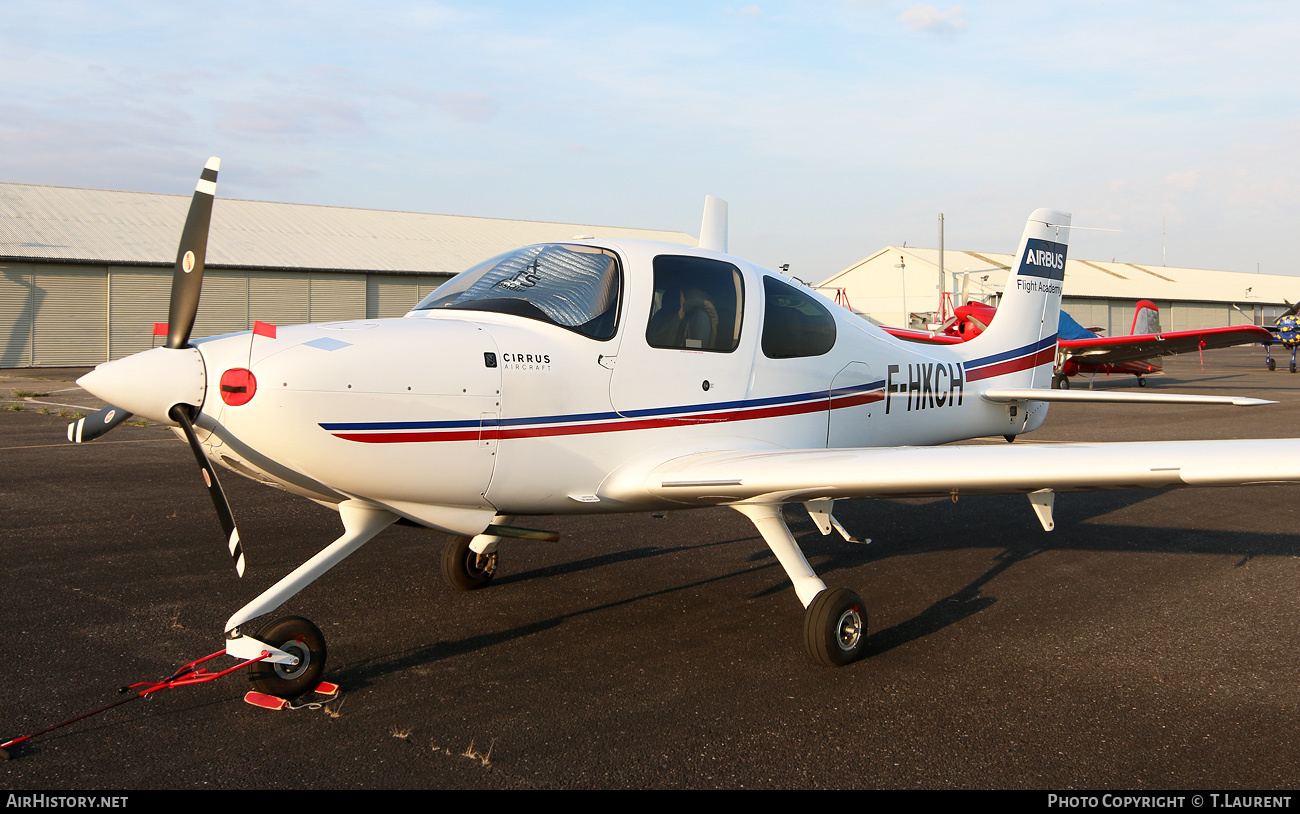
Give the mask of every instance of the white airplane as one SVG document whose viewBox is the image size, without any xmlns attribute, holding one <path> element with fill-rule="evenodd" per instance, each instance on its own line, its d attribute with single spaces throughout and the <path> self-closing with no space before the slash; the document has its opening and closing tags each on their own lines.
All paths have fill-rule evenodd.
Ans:
<svg viewBox="0 0 1300 814">
<path fill-rule="evenodd" d="M 241 576 L 245 561 L 237 530 L 210 461 L 338 510 L 345 533 L 232 616 L 226 624 L 226 654 L 253 661 L 252 680 L 261 691 L 287 697 L 315 688 L 325 665 L 325 641 L 316 626 L 296 616 L 249 628 L 394 522 L 412 523 L 454 535 L 443 553 L 443 572 L 458 589 L 480 588 L 492 580 L 502 539 L 548 536 L 513 524 L 515 516 L 656 511 L 725 505 L 749 517 L 780 562 L 805 608 L 804 641 L 814 661 L 843 665 L 861 655 L 868 626 L 862 599 L 847 589 L 828 589 L 803 556 L 781 513 L 784 504 L 802 503 L 823 534 L 843 530 L 831 513 L 841 498 L 1023 492 L 1048 531 L 1055 491 L 1300 481 L 1300 455 L 1279 453 L 1277 440 L 1076 444 L 934 446 L 956 440 L 1001 435 L 1009 441 L 1042 425 L 1050 401 L 1137 401 L 1261 405 L 1254 399 L 1050 390 L 1070 217 L 1040 208 L 1028 220 L 997 319 L 983 335 L 961 345 L 927 346 L 898 340 L 782 275 L 726 254 L 726 203 L 708 198 L 699 248 L 616 238 L 529 246 L 485 261 L 450 280 L 403 317 L 279 327 L 191 341 L 219 160 L 213 158 L 197 186 L 177 255 L 166 346 L 100 365 L 78 382 L 111 406 L 69 427 L 69 438 L 83 442 L 103 434 L 132 412 L 173 427 L 195 451 Z"/>
</svg>

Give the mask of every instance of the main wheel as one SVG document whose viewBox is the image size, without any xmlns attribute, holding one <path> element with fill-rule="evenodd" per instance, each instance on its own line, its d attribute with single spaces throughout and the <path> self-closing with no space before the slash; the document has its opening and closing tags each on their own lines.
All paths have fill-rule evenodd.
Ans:
<svg viewBox="0 0 1300 814">
<path fill-rule="evenodd" d="M 442 557 L 442 568 L 444 577 L 451 586 L 461 590 L 473 590 L 486 587 L 491 580 L 497 565 L 497 553 L 480 555 L 470 549 L 471 536 L 457 536 L 448 541 L 443 550 Z"/>
<path fill-rule="evenodd" d="M 1147 387 L 1147 380 L 1143 377 L 1138 377 L 1137 382 L 1139 387 Z"/>
<path fill-rule="evenodd" d="M 1269 358 L 1267 362 L 1267 366 L 1268 370 L 1273 371 L 1276 369 L 1276 360 Z"/>
<path fill-rule="evenodd" d="M 865 644 L 867 625 L 867 616 L 860 597 L 848 589 L 825 589 L 818 594 L 806 609 L 804 627 L 804 638 L 806 649 L 814 661 L 825 666 L 842 666 L 850 663 L 861 657 Z"/>
<path fill-rule="evenodd" d="M 258 662 L 250 668 L 250 680 L 256 689 L 266 694 L 284 698 L 292 698 L 314 689 L 320 682 L 325 667 L 327 651 L 323 634 L 310 620 L 295 616 L 276 620 L 263 627 L 254 637 L 298 658 L 298 665 L 277 664 L 264 661 Z"/>
</svg>

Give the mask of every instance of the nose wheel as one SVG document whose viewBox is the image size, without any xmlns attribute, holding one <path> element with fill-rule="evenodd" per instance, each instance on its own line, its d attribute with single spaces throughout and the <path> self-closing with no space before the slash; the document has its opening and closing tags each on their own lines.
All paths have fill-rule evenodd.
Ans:
<svg viewBox="0 0 1300 814">
<path fill-rule="evenodd" d="M 310 620 L 295 616 L 276 620 L 263 627 L 254 637 L 297 658 L 298 664 L 258 662 L 250 668 L 250 681 L 257 690 L 268 695 L 284 698 L 292 698 L 312 690 L 320 684 L 326 661 L 326 644 L 322 633 Z"/>
<path fill-rule="evenodd" d="M 804 638 L 807 651 L 813 660 L 825 666 L 842 666 L 857 660 L 864 652 L 867 624 L 867 615 L 860 597 L 848 589 L 826 589 L 817 594 L 805 611 Z"/>
</svg>

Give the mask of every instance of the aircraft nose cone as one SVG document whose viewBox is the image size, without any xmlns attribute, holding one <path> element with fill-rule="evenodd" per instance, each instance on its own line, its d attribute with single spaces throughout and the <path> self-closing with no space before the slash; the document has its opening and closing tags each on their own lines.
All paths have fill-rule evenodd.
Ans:
<svg viewBox="0 0 1300 814">
<path fill-rule="evenodd" d="M 100 365 L 77 381 L 78 385 L 108 403 L 160 423 L 177 426 L 168 414 L 173 405 L 183 403 L 198 407 L 203 404 L 206 388 L 206 375 L 201 355 L 195 347 L 177 349 L 157 348 Z"/>
</svg>

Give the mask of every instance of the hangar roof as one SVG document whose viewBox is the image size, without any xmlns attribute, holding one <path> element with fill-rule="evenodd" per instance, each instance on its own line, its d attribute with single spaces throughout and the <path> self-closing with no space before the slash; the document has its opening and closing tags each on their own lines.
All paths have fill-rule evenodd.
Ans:
<svg viewBox="0 0 1300 814">
<path fill-rule="evenodd" d="M 1279 304 L 1300 298 L 1300 276 L 1237 272 L 1075 259 L 1069 258 L 1065 268 L 1064 293 L 1066 297 L 1090 297 L 1133 300 L 1142 299 L 1183 301 L 1256 302 Z M 900 254 L 906 257 L 909 290 L 923 283 L 933 290 L 934 278 L 932 272 L 937 273 L 939 254 L 937 249 L 889 246 L 823 281 L 818 287 L 868 290 L 874 287 L 869 280 L 877 274 L 887 274 L 892 281 L 899 276 L 894 264 Z M 972 296 L 982 291 L 1001 291 L 1015 255 L 1004 253 L 944 250 L 945 273 L 973 271 L 970 289 Z M 981 288 L 976 281 L 986 275 L 988 279 Z M 959 292 L 962 286 L 959 280 L 954 287 Z"/>
<path fill-rule="evenodd" d="M 208 267 L 435 273 L 456 273 L 480 261 L 521 245 L 571 239 L 579 234 L 594 237 L 630 237 L 696 245 L 696 238 L 681 232 L 241 200 L 218 197 L 214 205 L 207 257 Z M 0 182 L 0 259 L 172 266 L 191 196 L 76 188 Z"/>
</svg>

